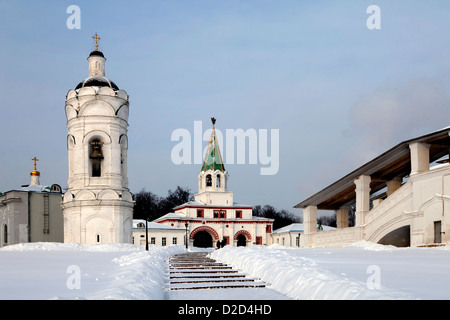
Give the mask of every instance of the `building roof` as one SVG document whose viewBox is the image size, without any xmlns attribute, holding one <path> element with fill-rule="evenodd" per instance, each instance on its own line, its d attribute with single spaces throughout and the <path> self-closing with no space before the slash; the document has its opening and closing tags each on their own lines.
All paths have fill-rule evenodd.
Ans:
<svg viewBox="0 0 450 320">
<path fill-rule="evenodd" d="M 84 87 L 109 87 L 114 90 L 119 90 L 118 86 L 112 81 L 105 77 L 88 77 L 88 78 L 82 81 L 76 86 L 75 90 L 77 90 Z"/>
<path fill-rule="evenodd" d="M 209 205 L 202 202 L 196 201 L 190 201 L 183 204 L 177 206 L 172 209 L 174 210 L 178 210 L 186 207 L 213 208 L 231 208 L 229 209 L 236 208 L 254 208 L 250 205 L 237 203 L 235 202 L 234 201 L 232 205 Z"/>
<path fill-rule="evenodd" d="M 176 231 L 180 230 L 184 231 L 186 230 L 182 228 L 178 228 L 162 224 L 155 222 L 147 222 L 148 229 L 157 230 L 169 230 Z M 143 223 L 145 226 L 145 220 L 134 219 L 133 222 L 133 229 L 139 229 L 138 225 L 139 223 Z"/>
<path fill-rule="evenodd" d="M 294 208 L 305 208 L 309 206 L 317 206 L 318 209 L 327 210 L 336 210 L 343 206 L 347 206 L 355 203 L 355 187 L 354 180 L 362 175 L 367 175 L 371 176 L 371 194 L 379 191 L 385 187 L 387 182 L 396 177 L 405 177 L 409 175 L 411 171 L 411 165 L 409 144 L 418 142 L 430 145 L 430 163 L 435 161 L 449 154 L 450 142 L 450 126 L 437 131 L 412 139 L 404 141 L 375 158 L 317 193 L 297 204 Z"/>
<path fill-rule="evenodd" d="M 105 58 L 103 53 L 101 51 L 95 50 L 91 52 L 89 56 L 89 57 L 92 56 L 99 56 Z"/>
<path fill-rule="evenodd" d="M 202 166 L 201 171 L 205 171 L 210 170 L 214 171 L 218 170 L 224 173 L 225 169 L 222 159 L 215 131 L 215 124 L 216 118 L 211 118 L 213 126 L 210 139 L 207 150 Z"/>
<path fill-rule="evenodd" d="M 294 223 L 275 230 L 271 233 L 277 234 L 279 233 L 292 232 L 303 232 L 304 230 L 304 225 L 301 223 Z M 336 228 L 323 225 L 322 226 L 323 230 L 332 230 L 336 229 Z"/>
<path fill-rule="evenodd" d="M 214 221 L 214 218 L 205 218 L 189 217 L 182 213 L 173 212 L 164 215 L 152 221 L 154 222 L 158 222 L 170 219 L 195 220 L 202 219 L 209 220 L 213 219 Z M 235 218 L 226 218 L 222 219 L 219 220 L 223 221 L 249 221 L 249 219 Z M 266 218 L 262 217 L 252 216 L 252 220 L 265 221 L 274 221 L 274 219 Z M 141 220 L 144 222 L 145 224 L 145 220 Z"/>
</svg>

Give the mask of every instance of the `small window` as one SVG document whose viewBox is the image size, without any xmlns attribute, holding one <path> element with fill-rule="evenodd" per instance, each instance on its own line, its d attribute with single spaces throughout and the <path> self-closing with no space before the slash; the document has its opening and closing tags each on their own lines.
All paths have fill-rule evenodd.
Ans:
<svg viewBox="0 0 450 320">
<path fill-rule="evenodd" d="M 5 223 L 3 230 L 4 228 L 3 233 L 3 244 L 6 245 L 8 244 L 8 228 L 6 224 Z"/>
<path fill-rule="evenodd" d="M 204 217 L 204 213 L 203 209 L 198 209 L 197 212 L 197 217 L 199 218 L 203 218 Z"/>
<path fill-rule="evenodd" d="M 226 218 L 226 210 L 214 210 L 213 213 L 214 218 Z"/>
<path fill-rule="evenodd" d="M 262 245 L 262 237 L 258 236 L 257 238 L 256 236 L 256 245 Z"/>
<path fill-rule="evenodd" d="M 177 239 L 178 238 L 174 237 L 173 238 L 172 244 L 175 245 L 177 244 Z"/>
<path fill-rule="evenodd" d="M 162 240 L 162 246 L 166 246 L 166 237 L 163 237 Z"/>
<path fill-rule="evenodd" d="M 221 178 L 219 173 L 216 177 L 216 187 L 219 188 L 220 188 L 220 182 Z"/>
<path fill-rule="evenodd" d="M 272 226 L 271 225 L 267 225 L 266 228 L 266 233 L 271 233 L 272 231 Z"/>
<path fill-rule="evenodd" d="M 142 223 L 138 223 L 137 226 L 139 228 L 145 228 L 145 224 L 141 222 Z"/>
<path fill-rule="evenodd" d="M 99 243 L 101 242 L 101 237 L 98 233 L 96 237 L 96 242 Z"/>
<path fill-rule="evenodd" d="M 211 174 L 208 174 L 206 177 L 206 187 L 212 187 L 212 178 Z"/>
<path fill-rule="evenodd" d="M 236 218 L 242 218 L 242 211 L 236 211 Z"/>
<path fill-rule="evenodd" d="M 55 184 L 53 184 L 52 186 L 51 184 L 50 191 L 51 192 L 61 193 L 62 191 L 61 187 L 59 185 Z"/>
<path fill-rule="evenodd" d="M 156 241 L 155 237 L 151 237 L 150 242 L 150 243 L 154 245 L 156 242 Z"/>
</svg>

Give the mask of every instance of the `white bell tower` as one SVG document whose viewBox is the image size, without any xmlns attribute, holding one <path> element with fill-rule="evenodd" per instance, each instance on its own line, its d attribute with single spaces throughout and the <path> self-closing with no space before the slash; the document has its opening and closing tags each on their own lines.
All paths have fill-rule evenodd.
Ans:
<svg viewBox="0 0 450 320">
<path fill-rule="evenodd" d="M 212 127 L 211 135 L 200 173 L 198 175 L 198 181 L 199 191 L 195 196 L 194 194 L 195 201 L 202 202 L 208 205 L 229 206 L 233 206 L 233 193 L 228 191 L 227 183 L 228 178 L 228 174 L 225 169 L 215 131 L 215 125 L 216 119 L 211 117 Z"/>
<path fill-rule="evenodd" d="M 69 166 L 68 189 L 64 196 L 63 203 L 64 225 L 64 242 L 72 242 L 86 244 L 117 243 L 132 243 L 132 224 L 133 202 L 128 188 L 127 167 L 127 158 L 128 140 L 127 136 L 129 105 L 129 98 L 126 92 L 118 88 L 116 84 L 105 77 L 105 58 L 102 52 L 98 50 L 98 43 L 99 37 L 95 33 L 95 50 L 91 52 L 88 58 L 89 66 L 89 77 L 79 83 L 77 87 L 67 93 L 65 106 L 68 132 L 67 139 Z"/>
</svg>

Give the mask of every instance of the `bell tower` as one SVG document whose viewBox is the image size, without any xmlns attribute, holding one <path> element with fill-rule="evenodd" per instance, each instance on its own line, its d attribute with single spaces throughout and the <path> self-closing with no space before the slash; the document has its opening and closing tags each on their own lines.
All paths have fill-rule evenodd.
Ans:
<svg viewBox="0 0 450 320">
<path fill-rule="evenodd" d="M 95 48 L 88 57 L 89 67 L 89 76 L 78 84 L 75 88 L 68 91 L 65 104 L 68 131 L 67 140 L 69 173 L 68 178 L 68 189 L 64 196 L 63 203 L 64 225 L 64 242 L 72 242 L 86 244 L 117 243 L 132 243 L 132 219 L 133 201 L 128 188 L 127 167 L 127 158 L 128 140 L 127 136 L 129 105 L 129 98 L 126 92 L 118 88 L 116 84 L 105 76 L 105 58 L 103 54 L 98 48 L 99 37 L 95 33 Z"/>
<path fill-rule="evenodd" d="M 212 127 L 211 135 L 207 150 L 203 161 L 201 170 L 198 176 L 199 193 L 194 196 L 196 201 L 202 202 L 208 205 L 212 205 L 229 206 L 233 205 L 233 193 L 227 191 L 228 174 L 225 169 L 215 131 L 215 125 L 216 119 L 211 117 Z"/>
</svg>

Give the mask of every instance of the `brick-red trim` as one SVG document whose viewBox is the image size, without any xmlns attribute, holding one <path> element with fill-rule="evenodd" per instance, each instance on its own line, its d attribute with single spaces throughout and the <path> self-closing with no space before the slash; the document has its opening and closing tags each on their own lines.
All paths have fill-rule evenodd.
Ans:
<svg viewBox="0 0 450 320">
<path fill-rule="evenodd" d="M 197 232 L 203 231 L 207 231 L 209 233 L 213 236 L 214 240 L 215 241 L 219 240 L 219 236 L 217 232 L 212 228 L 208 226 L 200 226 L 196 228 L 190 233 L 190 239 L 192 240 Z"/>
</svg>

